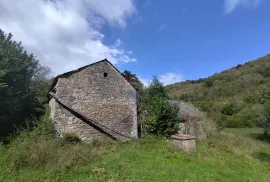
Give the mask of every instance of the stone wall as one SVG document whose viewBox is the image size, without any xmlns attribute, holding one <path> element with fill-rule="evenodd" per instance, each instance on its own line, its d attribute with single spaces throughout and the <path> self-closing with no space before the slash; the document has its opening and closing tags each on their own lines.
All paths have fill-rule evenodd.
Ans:
<svg viewBox="0 0 270 182">
<path fill-rule="evenodd" d="M 215 132 L 217 128 L 214 122 L 208 118 L 205 114 L 201 112 L 191 103 L 184 102 L 182 101 L 168 100 L 169 103 L 178 105 L 179 111 L 179 118 L 180 120 L 178 133 L 183 134 L 187 134 L 191 135 L 196 136 L 197 139 L 207 139 L 211 134 Z"/>
<path fill-rule="evenodd" d="M 77 72 L 64 76 L 60 76 L 55 87 L 55 93 L 57 97 L 65 101 L 68 105 L 84 114 L 89 118 L 111 129 L 130 137 L 134 138 L 138 138 L 137 125 L 137 118 L 136 91 L 121 75 L 111 64 L 106 61 L 102 61 L 89 66 Z M 76 117 L 60 105 L 52 98 L 50 101 L 51 115 L 57 135 L 61 136 L 66 133 L 74 134 L 78 136 L 83 140 L 88 140 L 105 136 L 103 134 L 86 123 Z M 109 131 L 110 134 L 119 139 L 124 140 L 128 139 Z"/>
</svg>

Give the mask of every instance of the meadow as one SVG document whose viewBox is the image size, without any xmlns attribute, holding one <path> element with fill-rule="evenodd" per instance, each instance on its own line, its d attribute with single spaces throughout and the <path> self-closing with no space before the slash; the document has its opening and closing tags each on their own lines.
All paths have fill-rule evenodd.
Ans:
<svg viewBox="0 0 270 182">
<path fill-rule="evenodd" d="M 168 139 L 151 136 L 145 136 L 143 139 L 126 142 L 103 140 L 97 140 L 86 144 L 72 139 L 72 137 L 56 138 L 51 135 L 49 131 L 39 126 L 33 131 L 23 131 L 8 143 L 2 143 L 0 146 L 0 181 L 105 181 L 213 181 L 269 181 L 270 175 L 270 146 L 267 140 L 262 141 L 249 135 L 250 129 L 227 129 L 214 135 L 210 139 L 202 141 L 197 141 L 197 153 L 186 153 L 179 149 L 174 148 Z M 253 131 L 259 131 L 257 128 Z"/>
</svg>

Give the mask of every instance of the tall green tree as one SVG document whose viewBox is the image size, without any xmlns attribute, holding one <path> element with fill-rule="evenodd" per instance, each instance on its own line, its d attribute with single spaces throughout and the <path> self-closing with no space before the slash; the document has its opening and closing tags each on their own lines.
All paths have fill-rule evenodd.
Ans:
<svg viewBox="0 0 270 182">
<path fill-rule="evenodd" d="M 42 75 L 43 71 L 49 69 L 40 65 L 38 61 L 34 58 L 33 54 L 29 54 L 25 51 L 20 42 L 13 41 L 11 32 L 7 35 L 0 29 L 0 137 L 6 136 L 14 131 L 14 126 L 21 126 L 25 125 L 25 120 L 32 117 L 37 117 L 43 113 L 44 113 L 44 97 L 49 85 L 48 72 Z M 41 79 L 43 82 L 43 86 L 41 86 Z"/>
<path fill-rule="evenodd" d="M 149 87 L 145 89 L 142 98 L 142 108 L 143 114 L 142 112 L 143 117 L 142 122 L 143 131 L 147 133 L 153 134 L 161 136 L 168 136 L 173 133 L 178 129 L 179 125 L 179 119 L 178 115 L 179 109 L 177 106 L 171 105 L 167 102 L 168 97 L 166 93 L 165 89 L 161 82 L 156 78 L 158 77 L 154 77 Z"/>
</svg>

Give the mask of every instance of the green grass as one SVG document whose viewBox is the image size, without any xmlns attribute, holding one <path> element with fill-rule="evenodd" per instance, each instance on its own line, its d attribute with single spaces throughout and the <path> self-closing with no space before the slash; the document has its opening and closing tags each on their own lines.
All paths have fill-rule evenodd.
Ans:
<svg viewBox="0 0 270 182">
<path fill-rule="evenodd" d="M 261 128 L 224 128 L 224 131 L 229 133 L 240 134 L 259 134 L 263 133 L 263 129 Z"/>
<path fill-rule="evenodd" d="M 75 140 L 74 136 L 66 136 L 63 138 L 54 138 L 50 122 L 47 115 L 38 124 L 34 131 L 23 131 L 17 136 L 12 138 L 9 143 L 0 144 L 0 181 L 18 181 L 22 182 L 41 181 L 87 181 L 108 181 L 112 182 L 125 181 L 153 181 L 158 182 L 177 181 L 253 181 L 260 182 L 269 181 L 270 177 L 270 146 L 268 142 L 259 140 L 248 135 L 221 132 L 216 134 L 210 139 L 203 141 L 197 141 L 197 152 L 189 154 L 173 147 L 170 141 L 166 139 L 149 136 L 139 140 L 126 142 L 112 141 L 103 141 L 97 140 L 90 143 L 82 143 Z"/>
<path fill-rule="evenodd" d="M 7 146 L 0 145 L 0 181 L 107 181 L 268 181 L 270 177 L 270 166 L 268 162 L 269 156 L 265 153 L 261 153 L 266 149 L 270 149 L 267 143 L 244 137 L 226 133 L 217 134 L 213 139 L 197 142 L 197 152 L 192 154 L 188 154 L 178 149 L 173 148 L 169 140 L 161 138 L 149 137 L 136 141 L 132 141 L 124 143 L 111 141 L 96 141 L 90 144 L 74 143 L 69 143 L 61 139 L 55 139 L 51 137 L 35 136 L 24 133 Z"/>
</svg>

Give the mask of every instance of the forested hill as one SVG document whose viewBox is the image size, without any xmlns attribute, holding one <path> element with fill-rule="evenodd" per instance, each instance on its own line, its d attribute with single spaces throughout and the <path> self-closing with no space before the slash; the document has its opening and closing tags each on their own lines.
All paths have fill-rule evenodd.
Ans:
<svg viewBox="0 0 270 182">
<path fill-rule="evenodd" d="M 252 127 L 256 125 L 265 125 L 270 122 L 270 53 L 268 55 L 246 63 L 242 65 L 240 64 L 232 68 L 204 79 L 183 82 L 170 85 L 166 87 L 170 96 L 172 99 L 189 101 L 191 102 L 203 111 L 207 112 L 212 118 L 223 126 L 228 127 Z"/>
</svg>

